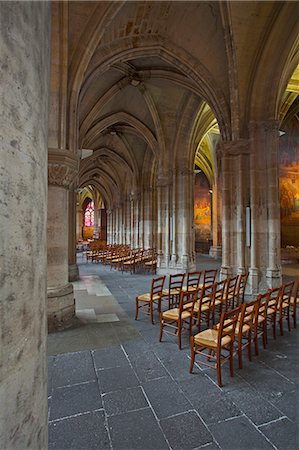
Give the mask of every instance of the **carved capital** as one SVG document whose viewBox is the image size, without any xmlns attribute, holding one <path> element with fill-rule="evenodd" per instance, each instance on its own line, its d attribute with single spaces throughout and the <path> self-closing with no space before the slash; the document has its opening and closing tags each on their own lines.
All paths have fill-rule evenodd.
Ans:
<svg viewBox="0 0 299 450">
<path fill-rule="evenodd" d="M 250 153 L 249 144 L 249 140 L 245 139 L 239 139 L 237 140 L 221 142 L 219 148 L 218 152 L 221 157 L 226 156 L 235 156 L 243 154 L 248 154 Z"/>
<path fill-rule="evenodd" d="M 77 184 L 78 170 L 79 164 L 79 160 L 76 158 L 69 152 L 57 149 L 49 149 L 48 156 L 48 184 L 53 185 L 60 186 L 68 189 L 72 187 Z"/>
</svg>

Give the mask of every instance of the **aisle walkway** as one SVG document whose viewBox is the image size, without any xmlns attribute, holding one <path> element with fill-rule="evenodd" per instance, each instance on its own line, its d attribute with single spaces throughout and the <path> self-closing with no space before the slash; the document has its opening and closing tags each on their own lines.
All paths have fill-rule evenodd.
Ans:
<svg viewBox="0 0 299 450">
<path fill-rule="evenodd" d="M 296 409 L 297 352 L 298 332 L 293 330 L 274 341 L 270 337 L 268 348 L 249 364 L 245 356 L 244 370 L 236 369 L 234 379 L 230 378 L 227 366 L 223 367 L 224 389 L 216 386 L 214 370 L 194 368 L 194 374 L 189 375 L 189 348 L 187 336 L 183 337 L 183 350 L 179 351 L 176 342 L 167 335 L 162 343 L 158 342 L 159 326 L 149 324 L 149 317 L 143 316 L 137 321 L 133 320 L 135 308 L 134 296 L 149 290 L 151 275 L 123 274 L 97 264 L 87 264 L 81 260 L 79 265 L 81 278 L 75 285 L 78 312 L 83 324 L 77 328 L 49 336 L 49 427 L 49 448 L 58 450 L 71 449 L 116 449 L 125 450 L 194 449 L 205 448 L 211 450 L 220 448 L 229 450 L 268 449 L 294 450 L 298 445 L 295 436 L 297 414 Z M 210 263 L 209 259 L 203 259 L 202 264 Z"/>
</svg>

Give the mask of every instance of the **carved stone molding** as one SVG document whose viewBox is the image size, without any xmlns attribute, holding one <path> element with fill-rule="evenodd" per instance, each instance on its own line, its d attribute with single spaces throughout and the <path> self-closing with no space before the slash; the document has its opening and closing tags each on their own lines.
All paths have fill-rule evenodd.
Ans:
<svg viewBox="0 0 299 450">
<path fill-rule="evenodd" d="M 250 121 L 249 126 L 249 130 L 251 134 L 254 133 L 258 133 L 262 132 L 264 133 L 273 132 L 277 132 L 277 137 L 278 135 L 279 125 L 279 121 L 274 119 L 268 119 L 270 120 Z"/>
<path fill-rule="evenodd" d="M 48 185 L 60 186 L 67 189 L 74 187 L 77 183 L 78 174 L 79 160 L 75 157 L 69 152 L 61 150 L 53 149 L 49 149 L 48 154 Z"/>
<path fill-rule="evenodd" d="M 222 156 L 220 157 L 227 156 L 237 156 L 243 154 L 248 154 L 250 153 L 249 144 L 249 140 L 245 139 L 237 139 L 239 140 L 227 141 L 219 143 L 219 147 L 218 154 Z"/>
</svg>

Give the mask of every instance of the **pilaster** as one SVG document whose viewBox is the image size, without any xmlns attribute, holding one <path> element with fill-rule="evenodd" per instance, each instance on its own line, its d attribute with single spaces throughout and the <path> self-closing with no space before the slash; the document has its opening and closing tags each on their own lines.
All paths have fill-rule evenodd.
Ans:
<svg viewBox="0 0 299 450">
<path fill-rule="evenodd" d="M 49 331 L 54 331 L 63 329 L 71 326 L 75 318 L 75 303 L 72 285 L 69 282 L 69 271 L 68 267 L 69 255 L 68 237 L 69 231 L 69 200 L 68 189 L 71 188 L 76 179 L 78 171 L 78 162 L 69 152 L 57 149 L 49 149 L 48 158 L 48 267 L 48 327 Z"/>
</svg>

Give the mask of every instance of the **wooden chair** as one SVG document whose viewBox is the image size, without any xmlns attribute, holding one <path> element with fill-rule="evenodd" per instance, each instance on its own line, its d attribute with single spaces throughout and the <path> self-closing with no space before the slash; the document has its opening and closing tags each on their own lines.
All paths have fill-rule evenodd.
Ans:
<svg viewBox="0 0 299 450">
<path fill-rule="evenodd" d="M 181 273 L 182 274 L 178 274 L 170 275 L 169 281 L 169 285 L 168 289 L 163 289 L 162 295 L 162 299 L 168 299 L 168 309 L 178 305 L 179 303 L 180 295 L 182 290 L 185 274 Z"/>
<path fill-rule="evenodd" d="M 136 297 L 136 309 L 135 320 L 139 319 L 138 318 L 139 309 L 146 309 L 145 314 L 150 315 L 151 321 L 154 325 L 153 312 L 153 305 L 157 303 L 157 307 L 159 314 L 161 310 L 161 300 L 164 283 L 166 278 L 167 277 L 163 276 L 152 280 L 151 291 L 148 293 L 140 295 Z"/>
<path fill-rule="evenodd" d="M 227 281 L 227 279 L 225 279 L 215 283 L 211 286 L 206 286 L 206 294 L 209 289 L 211 289 L 211 313 L 212 323 L 215 324 L 215 319 L 217 308 L 220 316 L 223 308 L 224 302 L 224 294 Z"/>
<path fill-rule="evenodd" d="M 191 292 L 197 290 L 199 287 L 201 272 L 189 272 L 187 275 L 187 283 L 182 289 L 185 293 L 186 291 Z"/>
<path fill-rule="evenodd" d="M 256 301 L 258 305 L 256 315 L 254 321 L 254 334 L 255 354 L 257 355 L 259 354 L 258 345 L 258 338 L 262 337 L 263 341 L 263 346 L 266 350 L 267 342 L 267 313 L 269 297 L 269 292 L 266 293 L 258 295 Z"/>
<path fill-rule="evenodd" d="M 152 274 L 156 273 L 157 261 L 157 255 L 155 250 L 153 248 L 151 252 L 149 255 L 149 256 L 148 260 L 144 262 L 144 270 L 146 271 L 150 271 Z"/>
<path fill-rule="evenodd" d="M 238 306 L 243 303 L 244 303 L 245 299 L 245 291 L 248 279 L 249 273 L 249 272 L 244 273 L 246 274 L 239 274 L 238 276 L 238 280 L 235 293 L 235 300 L 236 306 Z"/>
<path fill-rule="evenodd" d="M 294 291 L 294 295 L 291 297 L 290 302 L 293 308 L 292 307 L 293 311 L 292 314 L 293 318 L 294 328 L 296 328 L 296 307 L 298 302 L 299 304 L 299 282 L 298 280 L 295 284 Z"/>
<path fill-rule="evenodd" d="M 212 294 L 214 285 L 199 289 L 198 300 L 194 303 L 193 312 L 193 320 L 192 327 L 194 323 L 197 325 L 198 333 L 201 331 L 201 323 L 203 318 L 206 322 L 207 328 L 209 328 L 210 324 L 211 305 L 212 299 Z"/>
<path fill-rule="evenodd" d="M 248 351 L 248 358 L 250 362 L 252 359 L 252 352 L 251 345 L 255 335 L 255 330 L 254 328 L 255 324 L 255 320 L 257 316 L 259 301 L 255 300 L 250 302 L 246 302 L 241 305 L 241 312 L 240 312 L 235 331 L 236 337 L 237 350 L 239 367 L 241 370 L 243 366 L 242 359 L 242 353 L 243 349 L 247 347 Z"/>
<path fill-rule="evenodd" d="M 224 296 L 224 300 L 223 301 L 225 305 L 225 310 L 233 309 L 235 306 L 236 301 L 235 300 L 237 286 L 237 282 L 238 282 L 239 277 L 237 274 L 237 276 L 229 278 L 228 279 L 226 285 Z"/>
<path fill-rule="evenodd" d="M 216 369 L 217 373 L 217 381 L 219 386 L 222 386 L 222 381 L 221 368 L 222 364 L 229 360 L 230 366 L 230 375 L 233 376 L 233 347 L 235 336 L 235 330 L 240 311 L 240 307 L 226 312 L 222 312 L 218 329 L 208 329 L 190 337 L 191 359 L 189 372 L 192 373 L 196 355 L 200 355 L 203 359 L 199 359 L 198 363 Z M 209 363 L 210 359 L 214 360 L 214 364 Z"/>
<path fill-rule="evenodd" d="M 267 315 L 267 324 L 268 324 L 272 325 L 273 333 L 273 338 L 276 339 L 276 331 L 277 311 L 279 306 L 280 298 L 281 298 L 282 286 L 277 288 L 268 290 L 268 294 Z"/>
<path fill-rule="evenodd" d="M 292 281 L 282 286 L 281 297 L 278 306 L 278 311 L 279 317 L 278 317 L 280 328 L 280 334 L 283 335 L 283 318 L 285 317 L 287 321 L 288 326 L 288 330 L 291 331 L 290 322 L 290 316 L 291 298 L 295 283 L 296 282 Z"/>
<path fill-rule="evenodd" d="M 203 275 L 203 279 L 202 283 L 199 284 L 199 287 L 202 287 L 207 285 L 211 285 L 215 283 L 216 278 L 218 270 L 216 269 L 211 269 L 207 270 L 204 270 Z"/>
<path fill-rule="evenodd" d="M 192 293 L 192 299 L 190 302 L 190 293 L 181 291 L 180 295 L 179 306 L 160 313 L 160 334 L 159 341 L 162 341 L 163 332 L 165 332 L 172 335 L 177 336 L 179 349 L 181 350 L 181 337 L 183 328 L 186 324 L 189 331 L 189 338 L 191 334 L 192 320 L 192 313 L 194 304 L 197 299 L 198 293 L 198 289 Z"/>
</svg>

